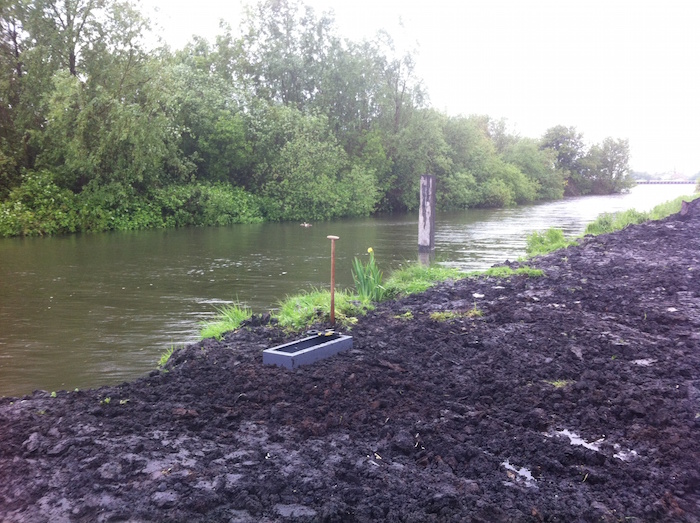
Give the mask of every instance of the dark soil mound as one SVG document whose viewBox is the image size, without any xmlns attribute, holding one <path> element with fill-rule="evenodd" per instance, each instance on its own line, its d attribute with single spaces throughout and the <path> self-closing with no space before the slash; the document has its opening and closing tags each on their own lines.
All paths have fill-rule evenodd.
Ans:
<svg viewBox="0 0 700 523">
<path fill-rule="evenodd" d="M 261 350 L 284 341 L 286 335 L 270 326 L 248 326 L 218 342 L 208 340 L 174 353 L 166 371 L 115 387 L 0 400 L 0 520 L 8 522 L 179 521 L 271 522 L 340 521 L 564 521 L 700 521 L 700 217 L 685 215 L 633 227 L 611 235 L 587 238 L 579 245 L 532 261 L 547 276 L 469 279 L 442 285 L 417 296 L 383 304 L 353 327 L 354 348 L 335 357 L 294 371 L 261 365 Z"/>
</svg>

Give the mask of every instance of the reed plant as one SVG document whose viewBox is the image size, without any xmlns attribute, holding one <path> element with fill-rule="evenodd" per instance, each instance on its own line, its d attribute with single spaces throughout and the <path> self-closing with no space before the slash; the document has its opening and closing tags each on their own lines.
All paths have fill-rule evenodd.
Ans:
<svg viewBox="0 0 700 523">
<path fill-rule="evenodd" d="M 353 261 L 352 274 L 357 293 L 361 301 L 366 302 L 382 302 L 386 295 L 386 290 L 382 283 L 383 274 L 379 269 L 375 261 L 373 249 L 368 247 L 369 259 L 365 265 L 356 257 Z"/>
</svg>

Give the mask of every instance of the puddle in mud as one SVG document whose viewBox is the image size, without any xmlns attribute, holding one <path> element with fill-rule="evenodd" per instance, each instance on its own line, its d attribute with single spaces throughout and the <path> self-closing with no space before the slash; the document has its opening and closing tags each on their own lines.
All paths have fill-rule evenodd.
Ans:
<svg viewBox="0 0 700 523">
<path fill-rule="evenodd" d="M 533 488 L 537 488 L 536 479 L 532 475 L 531 471 L 524 467 L 517 468 L 509 463 L 509 459 L 505 461 L 500 464 L 508 471 L 507 473 L 509 477 L 517 482 L 523 483 L 527 487 Z"/>
<path fill-rule="evenodd" d="M 655 359 L 650 358 L 646 358 L 644 359 L 639 359 L 631 361 L 632 364 L 645 367 L 651 366 L 653 364 L 657 362 L 657 360 Z"/>
<path fill-rule="evenodd" d="M 556 431 L 555 430 L 554 435 L 559 436 L 563 436 L 568 437 L 572 445 L 581 446 L 590 450 L 598 452 L 600 451 L 600 444 L 605 440 L 602 438 L 593 442 L 587 442 L 577 434 L 565 429 L 566 430 Z"/>
<path fill-rule="evenodd" d="M 549 434 L 545 434 L 546 437 L 561 436 L 569 438 L 570 444 L 583 447 L 596 452 L 601 452 L 601 444 L 605 442 L 605 438 L 601 438 L 595 441 L 591 442 L 586 441 L 577 434 L 566 429 L 558 431 Z M 635 450 L 623 449 L 621 445 L 616 443 L 612 446 L 615 451 L 613 457 L 622 461 L 628 461 L 638 456 L 638 454 Z"/>
<path fill-rule="evenodd" d="M 634 458 L 635 458 L 639 455 L 635 450 L 623 449 L 619 444 L 615 444 L 613 447 L 616 452 L 613 455 L 613 457 L 622 461 L 629 461 Z"/>
</svg>

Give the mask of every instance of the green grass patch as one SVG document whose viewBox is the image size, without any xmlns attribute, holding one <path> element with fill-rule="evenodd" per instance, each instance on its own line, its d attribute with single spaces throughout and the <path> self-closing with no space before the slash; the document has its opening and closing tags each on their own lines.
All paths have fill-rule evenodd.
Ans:
<svg viewBox="0 0 700 523">
<path fill-rule="evenodd" d="M 402 295 L 408 295 L 422 292 L 439 282 L 451 279 L 456 280 L 464 277 L 465 273 L 456 269 L 436 266 L 426 266 L 419 264 L 411 264 L 392 273 L 385 284 L 386 291 L 386 295 L 390 297 L 394 297 Z"/>
<path fill-rule="evenodd" d="M 574 381 L 572 380 L 542 380 L 546 383 L 556 388 L 563 388 L 574 383 Z"/>
<path fill-rule="evenodd" d="M 532 257 L 548 253 L 560 249 L 565 248 L 576 243 L 576 241 L 566 239 L 562 230 L 555 228 L 550 228 L 543 232 L 534 232 L 527 237 L 526 253 L 528 257 Z"/>
<path fill-rule="evenodd" d="M 280 303 L 280 307 L 275 316 L 282 327 L 294 329 L 301 329 L 316 323 L 330 321 L 330 290 L 314 290 L 288 297 Z M 349 325 L 356 322 L 357 317 L 364 314 L 373 308 L 369 302 L 360 300 L 358 296 L 349 292 L 341 290 L 335 290 L 335 319 L 342 324 Z"/>
<path fill-rule="evenodd" d="M 467 277 L 477 277 L 481 276 L 501 278 L 506 278 L 518 275 L 523 275 L 529 277 L 540 277 L 544 276 L 544 271 L 527 266 L 524 266 L 514 270 L 510 267 L 506 266 L 500 266 L 498 267 L 492 267 L 484 271 L 476 271 L 467 273 Z"/>
<path fill-rule="evenodd" d="M 253 311 L 249 308 L 237 302 L 217 309 L 217 316 L 215 321 L 211 322 L 205 323 L 200 333 L 201 338 L 213 338 L 220 340 L 225 333 L 237 329 L 243 321 L 251 317 Z"/>
<path fill-rule="evenodd" d="M 457 319 L 464 318 L 468 318 L 483 317 L 483 311 L 478 308 L 475 303 L 473 308 L 466 311 L 438 311 L 431 313 L 429 317 L 433 320 L 439 322 L 448 322 Z"/>
<path fill-rule="evenodd" d="M 658 220 L 679 212 L 683 201 L 691 201 L 700 197 L 700 193 L 695 195 L 682 196 L 670 201 L 660 204 L 656 206 L 648 212 L 642 212 L 632 209 L 615 213 L 603 213 L 586 227 L 585 234 L 590 234 L 595 235 L 608 233 L 623 229 L 628 226 L 642 223 L 652 220 Z"/>
<path fill-rule="evenodd" d="M 464 317 L 465 315 L 464 313 L 456 311 L 438 311 L 430 314 L 430 318 L 434 321 L 441 322 L 446 322 L 460 318 Z"/>
<path fill-rule="evenodd" d="M 174 353 L 175 349 L 174 345 L 172 345 L 163 353 L 162 353 L 158 363 L 158 368 L 162 368 L 166 365 L 173 353 Z"/>
</svg>

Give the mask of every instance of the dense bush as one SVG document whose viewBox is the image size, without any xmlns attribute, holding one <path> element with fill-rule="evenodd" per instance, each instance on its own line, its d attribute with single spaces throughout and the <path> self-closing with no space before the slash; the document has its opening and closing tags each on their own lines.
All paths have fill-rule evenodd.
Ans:
<svg viewBox="0 0 700 523">
<path fill-rule="evenodd" d="M 141 195 L 132 186 L 116 183 L 100 186 L 91 184 L 77 195 L 66 189 L 61 189 L 53 182 L 51 172 L 28 173 L 23 178 L 23 184 L 13 190 L 7 200 L 0 204 L 0 236 L 25 236 L 77 232 L 98 232 L 114 230 L 133 230 L 151 228 L 214 225 L 227 225 L 235 223 L 252 223 L 264 221 L 262 199 L 246 192 L 242 189 L 225 184 L 194 184 L 183 186 L 170 186 Z"/>
<path fill-rule="evenodd" d="M 29 171 L 22 174 L 22 184 L 11 190 L 8 198 L 0 204 L 0 236 L 31 236 L 75 232 L 78 228 L 75 196 L 71 191 L 60 188 L 55 184 L 53 174 L 47 171 L 33 172 Z"/>
</svg>

